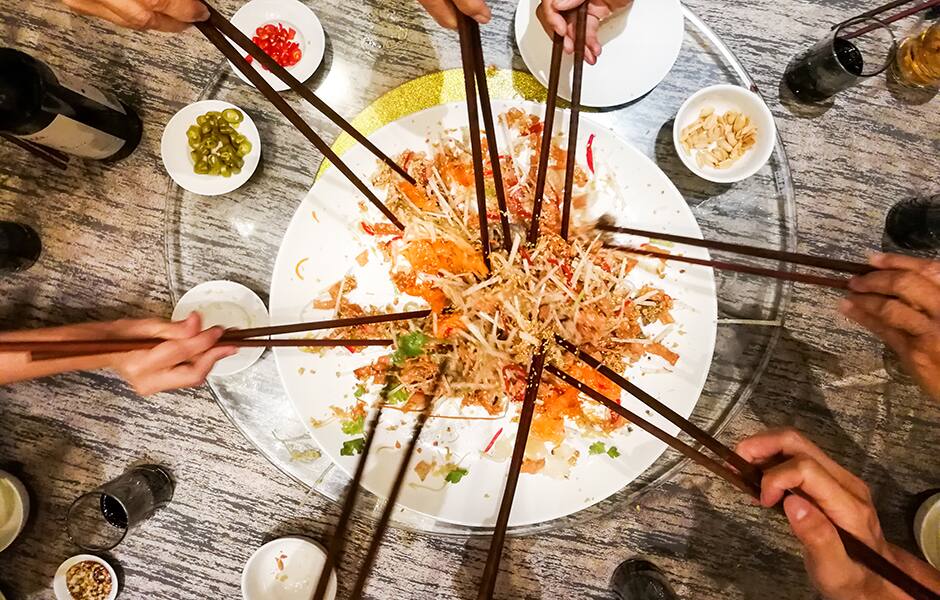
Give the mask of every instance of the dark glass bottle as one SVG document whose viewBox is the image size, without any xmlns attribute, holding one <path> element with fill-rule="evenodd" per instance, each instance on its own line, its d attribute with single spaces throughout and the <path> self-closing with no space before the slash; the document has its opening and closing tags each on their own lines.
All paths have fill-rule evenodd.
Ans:
<svg viewBox="0 0 940 600">
<path fill-rule="evenodd" d="M 918 250 L 940 249 L 940 194 L 933 197 L 908 199 L 897 203 L 888 212 L 885 222 L 885 232 L 894 243 L 903 248 Z"/>
<path fill-rule="evenodd" d="M 0 48 L 0 131 L 81 157 L 109 161 L 118 160 L 127 156 L 137 147 L 142 135 L 142 121 L 133 109 L 115 97 L 71 76 L 55 72 L 45 64 L 22 52 L 9 48 Z"/>
<path fill-rule="evenodd" d="M 37 261 L 41 253 L 41 241 L 35 230 L 27 225 L 6 221 L 0 221 L 0 273 L 8 273 L 26 270 Z"/>
</svg>

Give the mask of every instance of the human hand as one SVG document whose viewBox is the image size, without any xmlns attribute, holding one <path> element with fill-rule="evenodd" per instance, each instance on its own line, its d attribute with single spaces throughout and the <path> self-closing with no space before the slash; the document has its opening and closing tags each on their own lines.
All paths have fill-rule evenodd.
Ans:
<svg viewBox="0 0 940 600">
<path fill-rule="evenodd" d="M 178 32 L 187 28 L 191 23 L 206 20 L 210 14 L 204 3 L 198 0 L 61 0 L 72 10 L 82 14 L 99 17 L 123 27 L 140 30 L 154 30 L 166 32 Z"/>
<path fill-rule="evenodd" d="M 162 338 L 168 340 L 151 349 L 114 354 L 110 364 L 138 393 L 144 396 L 167 390 L 202 385 L 216 362 L 237 352 L 237 348 L 215 345 L 224 332 L 223 327 L 215 327 L 202 331 L 199 313 L 192 313 L 184 321 L 172 322 L 156 319 L 116 321 L 113 325 L 113 338 Z"/>
<path fill-rule="evenodd" d="M 879 270 L 851 279 L 849 285 L 851 294 L 840 303 L 840 311 L 850 319 L 870 330 L 881 339 L 897 354 L 906 370 L 914 377 L 926 392 L 935 399 L 940 400 L 940 262 L 907 256 L 890 254 L 876 254 L 869 262 Z"/>
<path fill-rule="evenodd" d="M 564 48 L 566 53 L 570 54 L 574 52 L 575 36 L 575 8 L 588 1 L 588 14 L 586 27 L 585 50 L 585 62 L 594 65 L 603 50 L 598 37 L 598 30 L 603 20 L 624 9 L 631 4 L 633 0 L 542 0 L 536 11 L 537 16 L 547 34 L 551 37 L 556 33 L 564 37 Z"/>
<path fill-rule="evenodd" d="M 491 17 L 491 11 L 484 0 L 418 0 L 427 11 L 443 28 L 457 29 L 457 11 L 471 17 L 479 23 L 484 24 L 488 23 Z"/>
<path fill-rule="evenodd" d="M 816 588 L 829 600 L 887 600 L 895 598 L 909 598 L 906 594 L 849 557 L 840 539 L 834 523 L 851 533 L 868 546 L 894 562 L 893 547 L 884 539 L 879 520 L 866 484 L 834 461 L 815 445 L 793 429 L 775 429 L 747 438 L 737 445 L 736 451 L 749 462 L 766 466 L 761 483 L 761 505 L 771 507 L 783 500 L 783 507 L 793 532 L 802 544 L 805 566 Z M 799 490 L 815 504 L 797 495 L 785 495 L 788 490 Z"/>
</svg>

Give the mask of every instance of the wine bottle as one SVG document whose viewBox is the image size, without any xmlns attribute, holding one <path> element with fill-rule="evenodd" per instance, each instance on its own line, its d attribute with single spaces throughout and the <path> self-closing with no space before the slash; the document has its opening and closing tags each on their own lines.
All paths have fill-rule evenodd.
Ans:
<svg viewBox="0 0 940 600">
<path fill-rule="evenodd" d="M 885 222 L 885 229 L 888 236 L 898 246 L 909 249 L 921 250 L 940 249 L 940 195 L 927 198 L 917 198 L 904 200 L 895 204 L 888 212 Z"/>
<path fill-rule="evenodd" d="M 26 270 L 37 261 L 41 253 L 41 244 L 39 236 L 34 229 L 27 225 L 8 221 L 0 221 L 0 273 L 8 273 Z"/>
<path fill-rule="evenodd" d="M 23 52 L 10 48 L 0 48 L 0 131 L 81 157 L 109 161 L 114 161 L 126 157 L 137 147 L 142 135 L 142 122 L 134 110 L 111 94 L 102 91 L 77 78 L 54 71 L 44 63 Z"/>
</svg>

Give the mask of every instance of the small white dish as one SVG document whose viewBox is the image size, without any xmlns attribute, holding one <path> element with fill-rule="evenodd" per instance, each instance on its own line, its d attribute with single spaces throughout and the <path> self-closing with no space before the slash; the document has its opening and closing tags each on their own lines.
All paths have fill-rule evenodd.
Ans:
<svg viewBox="0 0 940 600">
<path fill-rule="evenodd" d="M 249 38 L 255 37 L 257 27 L 269 24 L 282 24 L 295 30 L 296 34 L 294 40 L 300 47 L 302 55 L 299 63 L 285 68 L 289 73 L 302 82 L 310 78 L 321 64 L 325 50 L 325 34 L 320 21 L 312 10 L 297 0 L 252 0 L 245 4 L 233 15 L 231 22 Z M 253 66 L 276 91 L 289 90 L 288 85 L 252 60 Z M 246 83 L 253 85 L 239 70 L 229 63 L 235 74 Z M 243 56 L 247 56 L 246 52 L 239 47 L 234 46 Z"/>
<path fill-rule="evenodd" d="M 929 497 L 919 508 L 914 518 L 914 532 L 916 541 L 928 562 L 936 568 L 940 568 L 940 492 Z"/>
<path fill-rule="evenodd" d="M 57 600 L 74 600 L 74 598 L 68 589 L 66 577 L 69 569 L 74 565 L 81 562 L 88 561 L 102 565 L 107 571 L 110 576 L 112 584 L 107 600 L 113 600 L 117 597 L 119 584 L 115 571 L 107 562 L 96 556 L 88 554 L 80 554 L 72 557 L 63 562 L 55 573 L 53 584 L 54 593 Z"/>
<path fill-rule="evenodd" d="M 666 77 L 679 55 L 684 37 L 684 17 L 680 0 L 634 0 L 631 6 L 603 22 L 599 31 L 602 51 L 595 65 L 584 65 L 581 102 L 585 106 L 598 107 L 619 106 L 636 99 L 647 93 Z M 547 85 L 552 43 L 535 14 L 540 0 L 521 0 L 516 8 L 514 28 L 516 44 L 527 68 L 543 85 Z M 562 60 L 558 95 L 570 101 L 573 57 L 565 53 Z"/>
<path fill-rule="evenodd" d="M 709 181 L 720 183 L 731 183 L 743 180 L 759 171 L 772 155 L 777 134 L 774 119 L 767 105 L 759 95 L 738 85 L 722 84 L 701 89 L 686 100 L 679 109 L 674 121 L 673 134 L 674 147 L 678 155 L 687 168 L 700 177 Z M 681 130 L 696 121 L 702 109 L 711 106 L 719 115 L 731 110 L 740 112 L 747 116 L 756 127 L 756 144 L 750 148 L 732 165 L 726 169 L 718 169 L 707 166 L 699 168 L 695 158 L 695 151 L 687 154 L 680 142 Z"/>
<path fill-rule="evenodd" d="M 241 329 L 246 328 L 263 327 L 269 325 L 268 311 L 263 302 L 252 290 L 238 283 L 224 280 L 216 280 L 199 284 L 184 294 L 174 309 L 172 317 L 173 321 L 184 320 L 190 313 L 197 312 L 202 316 L 202 328 L 218 326 Z M 250 367 L 265 352 L 263 347 L 246 347 L 239 350 L 237 354 L 225 358 L 217 362 L 210 373 L 211 376 L 225 376 L 234 374 Z"/>
<path fill-rule="evenodd" d="M 288 536 L 271 541 L 260 547 L 247 561 L 242 574 L 242 593 L 244 600 L 309 600 L 315 592 L 326 557 L 326 551 L 317 543 L 302 537 Z M 337 590 L 336 573 L 332 570 L 325 597 L 326 600 L 334 600 Z"/>
<path fill-rule="evenodd" d="M 241 108 L 227 102 L 216 100 L 205 100 L 188 105 L 176 113 L 167 124 L 164 130 L 161 142 L 161 154 L 164 165 L 171 178 L 179 185 L 190 192 L 205 196 L 215 196 L 230 192 L 238 188 L 250 179 L 259 164 L 261 153 L 261 141 L 259 133 L 249 114 Z M 222 111 L 230 108 L 238 109 L 245 117 L 236 130 L 246 137 L 253 147 L 251 151 L 245 158 L 241 172 L 228 178 L 217 175 L 199 174 L 195 173 L 186 132 L 195 123 L 198 117 L 210 111 Z"/>
<path fill-rule="evenodd" d="M 30 506 L 28 493 L 20 480 L 8 472 L 0 470 L 0 552 L 6 549 L 19 536 L 26 524 L 29 514 Z"/>
</svg>

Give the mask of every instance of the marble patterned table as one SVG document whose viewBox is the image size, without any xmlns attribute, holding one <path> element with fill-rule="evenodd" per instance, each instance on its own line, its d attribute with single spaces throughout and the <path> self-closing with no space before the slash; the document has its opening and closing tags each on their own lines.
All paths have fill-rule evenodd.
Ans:
<svg viewBox="0 0 940 600">
<path fill-rule="evenodd" d="M 0 587 L 10 598 L 50 598 L 52 574 L 63 559 L 77 552 L 64 536 L 64 510 L 78 494 L 118 474 L 128 464 L 147 460 L 172 467 L 179 484 L 172 504 L 131 535 L 111 556 L 122 569 L 126 598 L 191 599 L 239 597 L 240 566 L 262 541 L 288 533 L 325 536 L 338 516 L 336 506 L 299 487 L 252 450 L 202 388 L 140 398 L 110 373 L 81 373 L 0 388 L 0 467 L 20 474 L 36 500 L 33 516 L 24 535 L 0 557 Z M 0 327 L 16 328 L 171 312 L 164 259 L 165 178 L 158 152 L 162 123 L 204 89 L 216 62 L 214 51 L 194 30 L 176 37 L 119 30 L 72 14 L 51 0 L 0 6 L 2 42 L 33 52 L 53 65 L 111 86 L 138 106 L 146 125 L 141 148 L 117 167 L 77 163 L 62 175 L 36 162 L 16 148 L 0 144 L 0 218 L 32 223 L 41 233 L 46 250 L 41 262 L 27 272 L 0 280 Z M 745 4 L 722 0 L 692 0 L 689 4 L 736 52 L 768 99 L 788 151 L 798 205 L 800 249 L 850 257 L 880 248 L 884 211 L 899 198 L 936 193 L 940 153 L 940 114 L 935 97 L 899 91 L 881 76 L 839 96 L 830 106 L 810 110 L 781 99 L 778 83 L 788 58 L 820 36 L 826 26 L 860 10 L 849 0 L 759 0 Z M 889 539 L 912 548 L 906 515 L 913 494 L 939 485 L 940 405 L 927 401 L 895 368 L 880 343 L 836 314 L 837 293 L 797 286 L 784 333 L 768 369 L 746 407 L 722 436 L 728 443 L 766 427 L 796 425 L 870 483 Z M 735 491 L 691 464 L 671 482 L 656 489 L 628 510 L 585 525 L 507 542 L 497 596 L 504 598 L 610 598 L 607 582 L 615 566 L 628 555 L 648 555 L 669 573 L 681 597 L 703 599 L 813 598 L 795 543 L 781 520 L 747 504 Z M 474 598 L 488 541 L 433 538 L 394 529 L 382 549 L 367 592 L 373 598 Z M 316 7 L 327 31 L 396 27 L 429 38 L 422 51 L 397 65 L 399 72 L 372 75 L 380 91 L 424 72 L 458 66 L 454 40 L 435 29 L 412 1 L 354 3 L 325 0 Z M 507 50 L 513 4 L 495 0 L 496 24 L 485 29 L 485 46 Z M 340 572 L 341 588 L 348 590 L 352 568 L 365 552 L 370 527 L 358 522 L 349 533 L 347 566 Z M 367 72 L 352 51 L 341 60 Z M 230 15 L 237 2 L 225 1 L 218 7 Z"/>
</svg>

